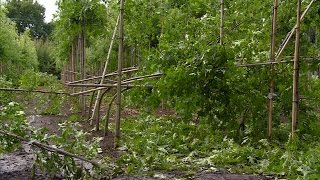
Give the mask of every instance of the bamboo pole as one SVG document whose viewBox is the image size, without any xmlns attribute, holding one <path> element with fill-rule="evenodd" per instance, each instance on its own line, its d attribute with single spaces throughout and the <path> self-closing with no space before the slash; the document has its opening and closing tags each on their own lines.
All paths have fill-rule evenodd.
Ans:
<svg viewBox="0 0 320 180">
<path fill-rule="evenodd" d="M 300 39 L 300 27 L 301 21 L 300 17 L 301 9 L 301 0 L 297 0 L 297 17 L 296 34 L 295 49 L 294 60 L 294 64 L 293 83 L 293 92 L 292 111 L 292 138 L 294 138 L 297 124 L 298 111 L 299 99 L 299 94 L 298 90 L 299 82 L 299 59 Z"/>
<path fill-rule="evenodd" d="M 157 78 L 161 76 L 163 74 L 161 73 L 155 73 L 157 74 L 153 74 L 141 76 L 131 78 L 124 80 L 121 82 L 121 86 L 127 86 L 127 85 L 136 81 L 140 81 L 145 79 L 148 78 Z M 91 84 L 87 83 L 89 84 L 68 84 L 68 86 L 77 87 L 116 87 L 117 85 L 117 83 L 111 84 Z M 137 86 L 137 87 L 140 85 L 131 85 L 133 86 Z M 100 90 L 102 89 L 98 89 L 96 90 Z"/>
<path fill-rule="evenodd" d="M 297 28 L 297 23 L 288 34 L 285 39 L 280 46 L 280 48 L 276 54 L 275 59 L 277 61 L 278 61 L 280 57 L 287 45 L 289 41 L 293 35 L 295 31 Z M 301 23 L 303 20 L 306 14 L 307 14 L 310 9 L 312 5 L 316 0 L 312 0 L 309 4 L 306 9 L 300 17 L 299 22 Z"/>
<path fill-rule="evenodd" d="M 118 85 L 116 84 L 101 84 L 103 85 L 97 84 L 75 84 L 71 86 L 76 87 L 99 87 L 94 91 L 97 91 L 102 90 L 106 88 L 118 87 Z M 129 84 L 133 82 L 129 81 L 129 82 L 121 84 L 121 87 L 132 87 L 130 88 L 135 87 L 150 87 L 147 85 L 139 85 Z M 72 95 L 75 94 L 74 92 Z M 103 88 L 103 89 L 99 89 L 102 88 Z M 86 92 L 85 90 L 84 92 Z M 92 90 L 91 92 L 93 92 Z"/>
<path fill-rule="evenodd" d="M 69 82 L 68 85 L 70 84 L 74 84 L 88 81 L 93 80 L 99 79 L 103 77 L 102 76 L 98 76 L 96 77 L 92 77 L 84 79 L 78 80 L 79 81 Z M 137 71 L 139 70 L 135 67 L 131 67 L 129 68 L 123 69 L 122 73 L 127 73 Z M 112 72 L 114 73 L 107 74 L 106 73 L 105 78 L 110 77 L 117 75 L 117 72 Z"/>
<path fill-rule="evenodd" d="M 113 33 L 111 41 L 108 52 L 107 57 L 104 68 L 102 75 L 101 82 L 100 80 L 100 85 L 104 83 L 106 72 L 107 74 L 107 69 L 109 62 L 110 57 L 116 34 L 119 22 L 119 16 L 118 16 L 117 20 Z M 90 125 L 94 124 L 93 123 L 93 120 L 96 118 L 97 112 L 100 108 L 99 104 L 99 100 L 101 96 L 101 90 L 98 90 L 98 91 L 95 103 L 93 110 L 93 113 L 91 117 L 90 118 Z M 98 132 L 99 126 L 99 119 L 97 119 L 96 129 Z"/>
<path fill-rule="evenodd" d="M 224 8 L 224 0 L 221 0 L 221 12 L 220 27 L 220 45 L 223 45 L 224 43 L 224 38 L 223 40 L 224 36 L 224 15 L 225 17 Z"/>
<path fill-rule="evenodd" d="M 96 91 L 111 88 L 109 87 L 99 87 L 101 88 L 97 88 L 88 90 L 75 93 L 72 93 L 71 96 L 76 96 L 80 95 L 85 94 Z"/>
<path fill-rule="evenodd" d="M 87 159 L 77 155 L 71 153 L 54 147 L 44 144 L 40 143 L 36 141 L 31 141 L 23 137 L 12 134 L 2 130 L 0 130 L 0 134 L 1 134 L 12 137 L 21 141 L 27 142 L 31 144 L 32 145 L 37 146 L 39 148 L 52 152 L 57 153 L 62 155 L 67 156 L 81 160 L 93 164 L 91 165 L 99 166 L 101 165 L 97 162 L 90 160 Z"/>
<path fill-rule="evenodd" d="M 120 9 L 119 28 L 119 43 L 118 62 L 118 67 L 117 92 L 117 96 L 116 103 L 117 107 L 116 114 L 116 124 L 115 135 L 116 141 L 115 139 L 116 147 L 120 136 L 120 128 L 121 110 L 121 82 L 122 70 L 122 66 L 124 54 L 123 47 L 124 49 L 124 0 L 120 0 Z"/>
<path fill-rule="evenodd" d="M 274 64 L 271 64 L 271 76 L 270 89 L 268 99 L 269 103 L 268 104 L 268 137 L 271 138 L 272 134 L 272 130 L 273 112 L 273 102 L 275 83 L 275 71 Z M 278 0 L 274 0 L 273 9 L 272 31 L 271 46 L 271 50 L 270 61 L 275 61 L 275 42 L 276 38 L 277 22 L 277 16 Z"/>
</svg>

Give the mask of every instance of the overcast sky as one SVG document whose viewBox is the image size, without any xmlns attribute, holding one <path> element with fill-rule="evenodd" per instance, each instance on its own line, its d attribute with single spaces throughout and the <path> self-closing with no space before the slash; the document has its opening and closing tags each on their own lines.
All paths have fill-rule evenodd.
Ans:
<svg viewBox="0 0 320 180">
<path fill-rule="evenodd" d="M 50 22 L 53 18 L 53 14 L 56 12 L 57 8 L 56 4 L 55 6 L 56 0 L 37 0 L 38 3 L 42 5 L 46 8 L 45 16 L 45 20 L 46 22 Z"/>
</svg>

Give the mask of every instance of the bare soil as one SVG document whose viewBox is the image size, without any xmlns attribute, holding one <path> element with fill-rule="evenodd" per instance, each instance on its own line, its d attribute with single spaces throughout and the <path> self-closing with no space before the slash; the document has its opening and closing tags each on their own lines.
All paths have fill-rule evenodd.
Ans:
<svg viewBox="0 0 320 180">
<path fill-rule="evenodd" d="M 0 180 L 26 180 L 30 178 L 32 173 L 32 165 L 34 160 L 34 156 L 29 146 L 25 144 L 18 151 L 0 156 Z M 185 179 L 208 180 L 261 180 L 272 179 L 263 176 L 239 174 L 233 174 L 222 172 L 200 172 L 190 177 L 186 177 L 185 173 L 173 171 L 174 172 L 159 172 L 155 173 L 152 177 L 138 177 L 123 175 L 113 179 L 120 180 L 144 180 L 151 179 L 149 180 L 162 179 L 166 180 L 173 179 Z M 71 114 L 65 114 L 60 116 L 52 115 L 29 115 L 28 118 L 32 126 L 37 127 L 46 127 L 50 133 L 58 133 L 59 124 L 67 119 Z M 102 155 L 106 155 L 111 157 L 115 160 L 124 153 L 114 148 L 114 136 L 113 132 L 109 132 L 107 136 L 105 136 L 101 142 L 101 147 L 103 151 Z M 93 130 L 93 126 L 90 125 L 89 121 L 84 121 L 80 123 L 84 131 L 91 132 L 93 137 L 103 137 L 105 133 L 101 129 L 97 132 Z M 133 116 L 137 116 L 139 113 L 139 111 L 135 109 L 125 109 L 122 113 L 123 117 Z M 172 111 L 158 108 L 156 114 L 159 116 L 163 116 L 175 114 Z M 35 179 L 52 179 L 44 173 L 37 170 L 35 174 Z M 110 122 L 114 122 L 114 116 L 111 115 Z M 81 117 L 84 119 L 86 117 Z M 100 112 L 103 114 L 104 112 Z"/>
</svg>

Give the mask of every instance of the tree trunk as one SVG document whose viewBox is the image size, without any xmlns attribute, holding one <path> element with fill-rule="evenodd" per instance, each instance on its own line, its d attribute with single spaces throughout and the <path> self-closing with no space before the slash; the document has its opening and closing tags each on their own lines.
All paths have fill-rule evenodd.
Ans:
<svg viewBox="0 0 320 180">
<path fill-rule="evenodd" d="M 224 10 L 224 0 L 221 0 L 221 15 L 220 19 L 221 17 L 220 22 L 220 45 L 223 45 L 224 41 L 223 42 L 224 32 L 224 13 L 225 15 Z"/>
<path fill-rule="evenodd" d="M 273 112 L 273 102 L 275 83 L 275 73 L 274 64 L 271 64 L 271 76 L 270 89 L 268 99 L 269 102 L 268 107 L 268 137 L 271 138 L 272 134 L 272 130 Z M 272 30 L 271 46 L 271 50 L 270 61 L 275 61 L 275 45 L 277 25 L 277 16 L 278 0 L 274 0 L 273 11 Z"/>
<path fill-rule="evenodd" d="M 301 0 L 297 0 L 297 17 L 296 36 L 295 45 L 294 64 L 293 83 L 293 92 L 292 111 L 292 138 L 296 137 L 295 136 L 295 133 L 297 126 L 298 109 L 299 101 L 298 85 L 299 81 L 299 59 L 300 39 L 300 22 L 301 24 L 300 18 L 301 4 Z"/>
<path fill-rule="evenodd" d="M 120 136 L 120 128 L 121 110 L 121 86 L 122 68 L 123 57 L 124 38 L 124 0 L 120 0 L 120 8 L 119 27 L 119 43 L 118 62 L 118 69 L 117 88 L 117 93 L 116 106 L 117 104 L 116 113 L 116 130 L 115 134 L 116 140 L 116 146 Z"/>
</svg>

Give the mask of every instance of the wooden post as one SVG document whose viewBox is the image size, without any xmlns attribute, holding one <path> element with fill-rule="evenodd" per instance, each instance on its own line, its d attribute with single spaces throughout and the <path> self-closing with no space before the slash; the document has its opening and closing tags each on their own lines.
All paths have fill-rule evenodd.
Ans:
<svg viewBox="0 0 320 180">
<path fill-rule="evenodd" d="M 273 112 L 273 102 L 275 83 L 275 71 L 274 64 L 271 64 L 271 76 L 270 89 L 268 99 L 269 102 L 268 107 L 268 137 L 271 138 L 272 134 L 272 130 Z M 271 50 L 270 61 L 275 61 L 275 46 L 277 23 L 277 16 L 278 0 L 274 0 L 273 9 L 272 31 L 271 44 Z"/>
<path fill-rule="evenodd" d="M 295 136 L 295 133 L 297 126 L 298 109 L 299 101 L 298 85 L 299 81 L 299 59 L 300 39 L 300 27 L 301 19 L 300 21 L 301 4 L 301 0 L 297 0 L 297 17 L 296 36 L 295 45 L 294 64 L 293 83 L 293 92 L 292 111 L 292 138 L 296 137 Z"/>
<path fill-rule="evenodd" d="M 121 110 L 121 86 L 122 68 L 123 57 L 124 37 L 124 0 L 120 0 L 120 7 L 119 26 L 119 43 L 118 62 L 118 69 L 117 88 L 117 93 L 116 106 L 117 104 L 116 113 L 116 121 L 115 138 L 116 136 L 115 145 L 117 146 L 118 141 L 120 137 L 120 128 Z"/>
<path fill-rule="evenodd" d="M 220 27 L 220 45 L 223 45 L 224 41 L 223 42 L 224 32 L 224 0 L 221 0 L 221 12 Z"/>
</svg>

